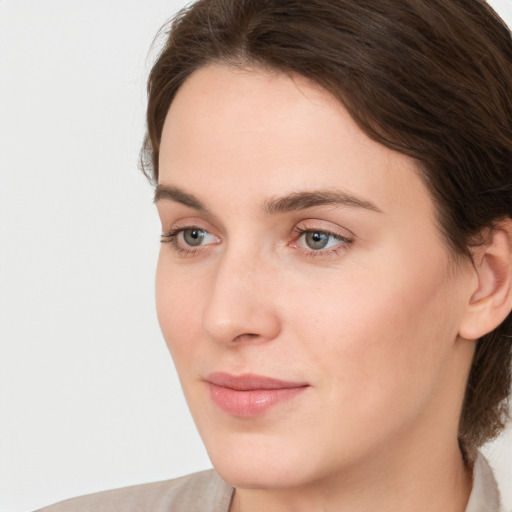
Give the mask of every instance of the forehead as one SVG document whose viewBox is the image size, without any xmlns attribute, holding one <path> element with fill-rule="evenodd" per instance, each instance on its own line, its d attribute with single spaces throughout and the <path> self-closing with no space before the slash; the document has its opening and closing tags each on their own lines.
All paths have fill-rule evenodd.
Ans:
<svg viewBox="0 0 512 512">
<path fill-rule="evenodd" d="M 168 112 L 163 131 L 160 152 L 160 182 L 173 185 L 212 197 L 214 192 L 226 202 L 243 202 L 241 198 L 264 200 L 275 195 L 311 189 L 338 187 L 376 203 L 382 211 L 392 212 L 410 208 L 422 208 L 431 216 L 432 206 L 430 196 L 419 176 L 417 163 L 412 159 L 373 141 L 359 128 L 339 101 L 321 87 L 302 77 L 251 69 L 241 69 L 220 65 L 209 65 L 193 73 L 178 92 Z"/>
</svg>

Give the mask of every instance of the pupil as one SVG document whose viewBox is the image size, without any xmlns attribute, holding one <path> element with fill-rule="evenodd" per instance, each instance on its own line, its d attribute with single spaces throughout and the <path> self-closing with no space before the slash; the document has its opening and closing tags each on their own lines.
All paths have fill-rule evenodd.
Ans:
<svg viewBox="0 0 512 512">
<path fill-rule="evenodd" d="M 308 246 L 312 249 L 317 249 L 315 250 L 323 249 L 327 244 L 329 239 L 329 235 L 321 232 L 313 232 L 306 235 L 306 242 Z"/>
</svg>

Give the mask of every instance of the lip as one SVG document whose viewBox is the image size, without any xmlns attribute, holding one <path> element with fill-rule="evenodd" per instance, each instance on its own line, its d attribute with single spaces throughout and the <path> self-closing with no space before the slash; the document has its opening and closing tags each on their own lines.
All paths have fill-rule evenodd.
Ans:
<svg viewBox="0 0 512 512">
<path fill-rule="evenodd" d="M 291 400 L 308 388 L 309 384 L 302 382 L 285 381 L 264 376 L 252 374 L 233 375 L 222 372 L 214 372 L 206 376 L 205 380 L 208 385 L 212 400 L 219 409 L 230 415 L 245 418 L 255 417 L 263 414 L 272 408 Z"/>
</svg>

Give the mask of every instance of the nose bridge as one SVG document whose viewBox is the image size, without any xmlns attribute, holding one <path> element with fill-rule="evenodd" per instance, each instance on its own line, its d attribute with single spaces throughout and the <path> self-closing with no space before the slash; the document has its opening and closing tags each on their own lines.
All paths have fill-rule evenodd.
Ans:
<svg viewBox="0 0 512 512">
<path fill-rule="evenodd" d="M 212 277 L 210 294 L 205 304 L 202 321 L 203 330 L 207 336 L 215 341 L 227 343 L 249 337 L 253 339 L 265 340 L 274 338 L 279 331 L 279 320 L 275 309 L 270 291 L 272 277 L 269 262 L 255 251 L 248 250 L 240 247 L 233 247 L 227 249 L 217 264 L 216 271 Z"/>
</svg>

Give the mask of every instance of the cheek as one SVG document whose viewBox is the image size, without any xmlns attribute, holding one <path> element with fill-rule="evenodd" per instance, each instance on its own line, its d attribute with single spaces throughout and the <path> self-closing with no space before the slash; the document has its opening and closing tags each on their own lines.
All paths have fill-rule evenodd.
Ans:
<svg viewBox="0 0 512 512">
<path fill-rule="evenodd" d="M 457 334 L 457 323 L 453 308 L 456 301 L 441 265 L 425 266 L 422 271 L 409 263 L 400 271 L 384 272 L 381 267 L 372 272 L 367 267 L 364 275 L 354 270 L 341 282 L 333 282 L 328 291 L 309 298 L 300 305 L 293 305 L 295 310 L 309 313 L 295 316 L 294 323 L 301 326 L 302 338 L 313 367 L 322 368 L 324 373 L 318 378 L 328 389 L 333 401 L 333 407 L 340 403 L 351 404 L 351 412 L 366 418 L 392 410 L 413 412 L 425 404 L 434 391 Z"/>
<path fill-rule="evenodd" d="M 186 280 L 184 277 L 185 273 L 178 267 L 170 263 L 164 252 L 165 246 L 161 252 L 157 266 L 155 291 L 157 314 L 159 322 L 164 338 L 177 367 L 183 359 L 192 356 L 196 348 L 194 342 L 200 329 L 200 317 L 201 299 L 204 295 L 204 290 L 200 289 L 201 282 L 188 273 Z"/>
</svg>

